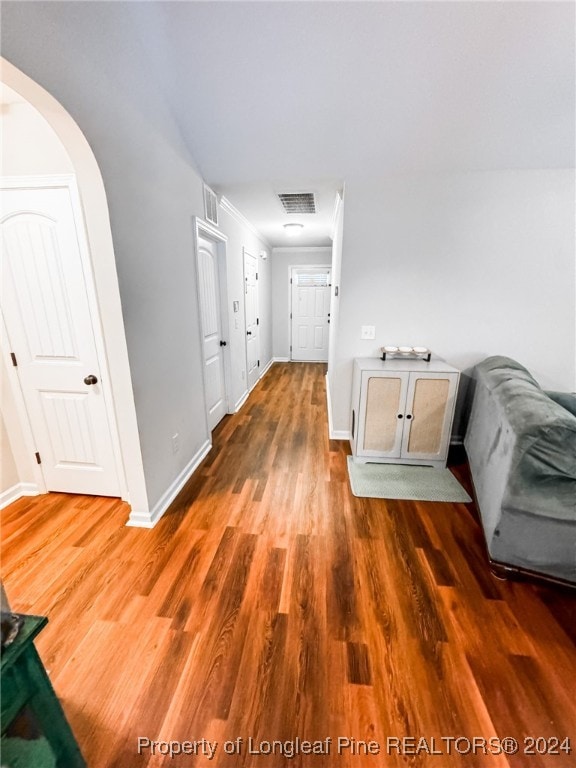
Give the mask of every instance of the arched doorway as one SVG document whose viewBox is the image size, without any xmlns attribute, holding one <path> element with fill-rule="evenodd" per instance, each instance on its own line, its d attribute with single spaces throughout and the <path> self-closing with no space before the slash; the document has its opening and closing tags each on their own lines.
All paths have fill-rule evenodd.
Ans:
<svg viewBox="0 0 576 768">
<path fill-rule="evenodd" d="M 10 161 L 3 169 L 3 174 L 10 173 L 12 178 L 6 183 L 17 186 L 14 176 L 27 178 L 27 184 L 40 186 L 50 175 L 67 173 L 71 180 L 70 188 L 77 190 L 77 212 L 85 243 L 94 301 L 98 315 L 95 322 L 100 348 L 100 360 L 106 368 L 106 381 L 110 426 L 114 446 L 119 494 L 132 505 L 131 520 L 147 516 L 148 506 L 121 308 L 105 190 L 95 157 L 80 129 L 63 107 L 41 87 L 8 62 L 2 59 L 2 82 L 19 98 L 22 111 L 28 111 L 28 130 L 41 132 L 51 148 L 35 157 L 29 153 L 19 166 L 17 147 L 11 146 Z M 21 479 L 31 490 L 35 485 L 38 493 L 48 490 L 41 471 L 29 458 L 32 445 L 30 425 L 26 423 L 26 409 L 17 387 L 13 385 L 11 394 L 14 398 L 16 407 L 11 416 L 5 413 L 7 429 L 14 449 L 14 458 Z"/>
</svg>

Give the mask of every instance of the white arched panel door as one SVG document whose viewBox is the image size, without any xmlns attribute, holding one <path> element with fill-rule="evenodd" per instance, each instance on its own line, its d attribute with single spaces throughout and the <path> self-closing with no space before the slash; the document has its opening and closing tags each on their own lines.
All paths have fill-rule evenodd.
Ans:
<svg viewBox="0 0 576 768">
<path fill-rule="evenodd" d="M 227 412 L 225 376 L 223 354 L 223 347 L 226 343 L 222 337 L 222 330 L 218 254 L 218 244 L 198 234 L 197 244 L 198 277 L 204 363 L 204 377 L 206 392 L 208 425 L 211 432 Z"/>
<path fill-rule="evenodd" d="M 94 334 L 100 332 L 99 324 L 91 313 L 87 282 L 92 280 L 87 259 L 83 259 L 81 223 L 76 218 L 69 186 L 1 189 L 2 277 L 1 305 L 10 347 L 43 476 L 48 490 L 74 493 L 119 496 L 120 489 L 108 409 L 102 386 L 102 377 L 107 372 L 100 366 Z"/>
</svg>

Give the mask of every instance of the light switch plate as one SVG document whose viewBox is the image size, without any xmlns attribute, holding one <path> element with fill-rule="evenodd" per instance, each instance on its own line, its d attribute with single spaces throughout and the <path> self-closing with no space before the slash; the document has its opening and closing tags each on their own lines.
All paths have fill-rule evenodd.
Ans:
<svg viewBox="0 0 576 768">
<path fill-rule="evenodd" d="M 375 340 L 375 326 L 361 326 L 361 339 L 366 340 Z"/>
</svg>

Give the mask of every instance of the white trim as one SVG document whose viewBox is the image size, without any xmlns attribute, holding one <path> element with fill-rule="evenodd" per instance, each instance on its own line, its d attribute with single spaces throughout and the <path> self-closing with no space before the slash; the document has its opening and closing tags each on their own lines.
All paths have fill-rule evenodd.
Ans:
<svg viewBox="0 0 576 768">
<path fill-rule="evenodd" d="M 225 196 L 224 195 L 220 199 L 220 207 L 240 224 L 245 227 L 263 243 L 268 247 L 271 248 L 270 244 L 266 238 L 262 234 Z"/>
<path fill-rule="evenodd" d="M 262 379 L 272 366 L 274 364 L 275 360 L 274 358 L 271 358 L 260 374 L 260 379 Z"/>
<path fill-rule="evenodd" d="M 290 358 L 286 357 L 274 357 L 272 360 L 272 362 L 276 363 L 280 363 L 291 362 Z"/>
<path fill-rule="evenodd" d="M 38 487 L 35 483 L 30 483 L 22 482 L 16 484 L 10 488 L 1 493 L 0 494 L 0 509 L 3 509 L 15 501 L 22 497 L 40 495 L 40 491 Z"/>
<path fill-rule="evenodd" d="M 332 246 L 316 246 L 312 247 L 302 246 L 279 246 L 272 249 L 273 253 L 280 252 L 292 254 L 305 252 L 310 253 L 325 254 L 332 251 Z M 309 265 L 300 265 L 304 267 Z"/>
<path fill-rule="evenodd" d="M 235 402 L 233 413 L 237 413 L 241 408 L 244 404 L 248 398 L 250 393 L 247 389 L 236 403 Z"/>
<path fill-rule="evenodd" d="M 202 230 L 208 239 L 218 240 L 222 242 L 228 242 L 228 236 L 222 232 L 215 226 L 211 223 L 199 217 L 193 216 L 194 220 L 196 231 Z"/>
<path fill-rule="evenodd" d="M 151 511 L 139 511 L 132 510 L 126 525 L 132 527 L 153 528 L 172 503 L 203 460 L 208 454 L 212 447 L 211 441 L 206 441 L 191 460 L 164 493 L 159 500 L 154 506 Z"/>
<path fill-rule="evenodd" d="M 329 438 L 333 440 L 351 440 L 351 432 L 348 430 L 334 430 L 333 426 L 332 415 L 331 398 L 328 372 L 325 377 L 326 383 L 326 394 L 327 406 L 328 422 Z"/>
<path fill-rule="evenodd" d="M 75 183 L 75 177 L 73 173 L 67 173 L 65 174 L 58 174 L 14 176 L 4 176 L 0 177 L 0 189 L 21 189 L 56 188 L 68 187 Z"/>
<path fill-rule="evenodd" d="M 343 191 L 338 190 L 335 196 L 334 207 L 332 216 L 331 231 L 331 237 L 332 241 L 334 240 L 337 228 L 338 223 L 338 219 L 340 212 L 341 207 L 343 203 Z"/>
</svg>

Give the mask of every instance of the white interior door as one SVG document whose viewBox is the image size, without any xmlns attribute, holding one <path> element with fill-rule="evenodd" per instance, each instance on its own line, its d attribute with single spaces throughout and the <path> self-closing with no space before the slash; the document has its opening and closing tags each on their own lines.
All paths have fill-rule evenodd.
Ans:
<svg viewBox="0 0 576 768">
<path fill-rule="evenodd" d="M 291 268 L 291 355 L 293 361 L 317 361 L 324 362 L 328 360 L 330 296 L 331 271 L 329 267 Z"/>
<path fill-rule="evenodd" d="M 257 258 L 244 251 L 245 297 L 246 350 L 247 364 L 247 385 L 249 390 L 253 389 L 259 378 L 259 345 L 258 296 L 258 287 Z"/>
<path fill-rule="evenodd" d="M 99 365 L 95 335 L 101 331 L 89 298 L 91 274 L 82 236 L 82 222 L 76 217 L 70 189 L 66 185 L 47 188 L 1 190 L 0 224 L 2 235 L 2 311 L 33 438 L 47 489 L 53 491 L 120 496 L 120 487 L 110 426 L 112 422 L 103 391 L 102 380 L 107 371 Z"/>
<path fill-rule="evenodd" d="M 205 373 L 205 381 L 209 429 L 213 430 L 227 412 L 223 352 L 225 342 L 222 333 L 218 255 L 218 244 L 199 235 L 197 252 L 198 264 L 199 293 Z"/>
</svg>

